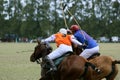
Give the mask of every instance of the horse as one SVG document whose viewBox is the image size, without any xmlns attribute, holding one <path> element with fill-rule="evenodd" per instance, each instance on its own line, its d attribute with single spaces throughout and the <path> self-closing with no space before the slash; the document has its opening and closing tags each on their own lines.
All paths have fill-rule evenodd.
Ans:
<svg viewBox="0 0 120 80">
<path fill-rule="evenodd" d="M 52 49 L 49 47 L 48 46 L 46 43 L 41 43 L 43 42 L 38 41 L 38 45 L 35 48 L 33 53 L 31 54 L 30 59 L 31 62 L 35 62 L 35 61 L 39 62 L 40 58 L 42 58 L 42 62 L 41 67 L 42 68 L 41 77 L 39 80 L 77 80 L 81 78 L 81 76 L 84 80 L 88 80 L 87 74 L 93 74 L 90 72 L 93 72 L 97 74 L 101 73 L 100 72 L 100 70 L 95 66 L 91 63 L 89 62 L 84 58 L 80 56 L 71 54 L 72 55 L 68 55 L 65 57 L 64 58 L 57 67 L 57 71 L 53 72 L 50 71 L 49 68 L 45 69 L 44 67 L 46 63 L 45 61 L 44 63 L 44 57 L 51 52 Z M 92 80 L 91 76 L 90 78 L 89 76 L 89 80 Z M 65 54 L 71 53 L 73 52 L 69 52 Z"/>
<path fill-rule="evenodd" d="M 101 54 L 99 53 L 97 53 L 91 56 L 90 57 L 89 59 L 88 57 L 88 61 L 96 66 L 101 70 L 101 74 L 97 74 L 93 72 L 92 75 L 92 80 L 100 80 L 104 78 L 106 78 L 106 80 L 115 80 L 116 75 L 117 77 L 118 72 L 118 68 L 116 64 L 120 64 L 120 60 L 116 60 L 114 59 L 110 56 L 99 55 Z M 73 45 L 74 54 L 75 53 L 77 54 L 75 55 L 80 55 L 80 54 L 83 50 L 81 46 L 79 46 Z"/>
</svg>

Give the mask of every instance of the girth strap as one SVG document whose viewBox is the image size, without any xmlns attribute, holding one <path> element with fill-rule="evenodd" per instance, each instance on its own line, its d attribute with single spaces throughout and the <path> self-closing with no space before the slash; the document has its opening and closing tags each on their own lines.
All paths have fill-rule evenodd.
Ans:
<svg viewBox="0 0 120 80">
<path fill-rule="evenodd" d="M 84 73 L 78 78 L 82 78 L 82 76 L 85 76 L 88 70 L 88 66 L 87 61 L 85 64 Z"/>
</svg>

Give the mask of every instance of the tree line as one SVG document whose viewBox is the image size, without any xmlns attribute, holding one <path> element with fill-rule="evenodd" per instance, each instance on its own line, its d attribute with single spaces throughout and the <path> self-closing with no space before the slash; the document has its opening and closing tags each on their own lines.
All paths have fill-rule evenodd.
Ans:
<svg viewBox="0 0 120 80">
<path fill-rule="evenodd" d="M 15 34 L 19 36 L 20 37 L 37 38 L 38 37 L 46 37 L 56 32 L 61 28 L 63 27 L 67 28 L 66 27 L 64 19 L 66 19 L 66 21 L 69 28 L 72 24 L 76 24 L 74 18 L 77 20 L 81 27 L 83 29 L 95 38 L 102 37 L 100 36 L 105 36 L 109 38 L 112 36 L 120 36 L 120 1 L 118 0 L 74 0 L 0 0 L 0 37 L 4 37 L 5 34 Z M 65 4 L 66 6 L 64 10 L 64 16 L 63 14 L 62 5 L 64 7 Z M 69 14 L 68 9 L 72 14 L 72 16 Z"/>
</svg>

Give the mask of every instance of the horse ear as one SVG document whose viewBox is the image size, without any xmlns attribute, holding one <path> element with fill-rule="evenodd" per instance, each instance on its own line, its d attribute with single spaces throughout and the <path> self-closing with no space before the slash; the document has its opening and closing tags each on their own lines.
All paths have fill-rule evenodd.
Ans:
<svg viewBox="0 0 120 80">
<path fill-rule="evenodd" d="M 37 39 L 37 43 L 40 44 L 41 42 L 41 41 Z"/>
</svg>

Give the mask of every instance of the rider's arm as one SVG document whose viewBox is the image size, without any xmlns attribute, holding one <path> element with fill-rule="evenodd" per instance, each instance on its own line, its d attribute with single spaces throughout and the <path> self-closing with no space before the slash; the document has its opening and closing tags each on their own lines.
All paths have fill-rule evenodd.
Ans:
<svg viewBox="0 0 120 80">
<path fill-rule="evenodd" d="M 83 44 L 81 43 L 72 35 L 71 38 L 71 40 L 73 43 L 81 46 Z"/>
<path fill-rule="evenodd" d="M 42 40 L 42 42 L 51 42 L 55 40 L 55 35 L 51 35 L 51 36 L 47 38 Z"/>
</svg>

